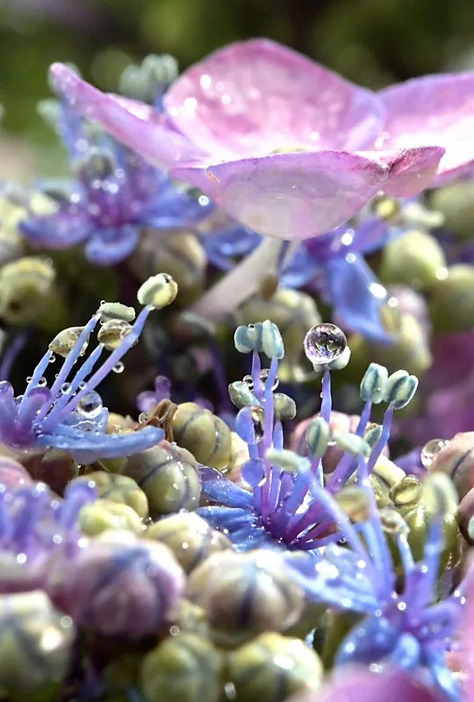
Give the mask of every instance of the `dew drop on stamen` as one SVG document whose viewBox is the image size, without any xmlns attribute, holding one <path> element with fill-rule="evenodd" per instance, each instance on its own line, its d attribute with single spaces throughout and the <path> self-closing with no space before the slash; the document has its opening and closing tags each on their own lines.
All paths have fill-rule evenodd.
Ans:
<svg viewBox="0 0 474 702">
<path fill-rule="evenodd" d="M 270 369 L 266 368 L 261 370 L 259 377 L 260 377 L 260 380 L 264 387 L 265 387 L 269 377 L 270 373 Z M 279 382 L 278 378 L 275 378 L 272 388 L 272 391 L 276 390 L 279 386 Z"/>
<path fill-rule="evenodd" d="M 112 369 L 113 372 L 117 374 L 118 374 L 122 373 L 124 369 L 124 365 L 122 361 L 118 361 L 114 366 Z"/>
<path fill-rule="evenodd" d="M 67 382 L 66 382 L 64 383 L 63 383 L 60 389 L 60 392 L 63 394 L 69 394 L 71 391 L 71 383 Z"/>
<path fill-rule="evenodd" d="M 88 419 L 95 419 L 101 412 L 103 407 L 102 400 L 99 394 L 94 391 L 90 391 L 83 396 L 78 403 L 77 410 L 82 416 Z"/>
<path fill-rule="evenodd" d="M 264 419 L 265 417 L 263 408 L 257 406 L 251 407 L 251 416 L 254 432 L 255 442 L 259 443 L 263 440 L 264 436 Z"/>
<path fill-rule="evenodd" d="M 304 348 L 305 354 L 309 361 L 315 366 L 328 364 L 340 357 L 347 347 L 347 340 L 343 331 L 335 325 L 327 323 L 315 326 L 307 332 L 304 341 Z"/>
</svg>

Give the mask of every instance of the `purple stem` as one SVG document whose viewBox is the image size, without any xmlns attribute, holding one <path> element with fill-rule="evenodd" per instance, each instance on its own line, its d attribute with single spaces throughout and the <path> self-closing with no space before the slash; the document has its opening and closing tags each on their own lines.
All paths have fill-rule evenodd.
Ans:
<svg viewBox="0 0 474 702">
<path fill-rule="evenodd" d="M 27 342 L 31 334 L 31 329 L 29 328 L 16 335 L 12 342 L 5 352 L 0 367 L 0 380 L 8 380 L 11 372 L 11 369 L 17 357 Z"/>
</svg>

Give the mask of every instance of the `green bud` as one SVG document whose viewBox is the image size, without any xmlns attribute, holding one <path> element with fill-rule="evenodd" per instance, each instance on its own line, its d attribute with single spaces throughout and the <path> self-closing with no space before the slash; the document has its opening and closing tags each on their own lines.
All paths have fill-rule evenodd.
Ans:
<svg viewBox="0 0 474 702">
<path fill-rule="evenodd" d="M 277 419 L 285 421 L 289 420 L 294 419 L 297 413 L 297 409 L 295 401 L 290 397 L 283 393 L 275 393 L 273 397 L 274 405 L 274 414 Z"/>
<path fill-rule="evenodd" d="M 472 328 L 474 324 L 474 296 L 472 292 L 474 288 L 474 266 L 463 264 L 457 264 L 449 267 L 447 276 L 443 279 L 438 281 L 432 292 L 430 303 L 430 314 L 436 333 L 460 331 Z"/>
<path fill-rule="evenodd" d="M 193 403 L 184 403 L 179 405 L 173 416 L 172 423 L 173 436 L 178 445 L 190 451 L 199 463 L 219 469 L 224 469 L 229 465 L 231 454 L 231 431 L 225 422 L 208 410 L 204 409 Z"/>
<path fill-rule="evenodd" d="M 404 370 L 399 370 L 389 376 L 385 386 L 384 395 L 384 401 L 393 405 L 394 409 L 398 410 L 408 405 L 417 390 L 418 384 L 418 379 L 414 376 L 409 374 Z"/>
<path fill-rule="evenodd" d="M 343 511 L 349 518 L 353 522 L 366 522 L 369 518 L 369 511 L 370 501 L 366 490 L 354 485 L 346 485 L 335 496 L 337 502 Z"/>
<path fill-rule="evenodd" d="M 145 519 L 148 515 L 148 502 L 144 492 L 133 479 L 125 475 L 120 475 L 103 471 L 96 471 L 77 478 L 72 482 L 86 482 L 95 489 L 99 497 L 117 503 L 127 505 L 133 509 L 141 519 Z"/>
<path fill-rule="evenodd" d="M 72 350 L 84 329 L 84 327 L 69 327 L 59 332 L 50 343 L 48 347 L 51 352 L 60 356 L 66 358 Z M 84 343 L 80 352 L 80 356 L 84 355 L 87 349 L 89 341 L 87 339 Z"/>
<path fill-rule="evenodd" d="M 306 442 L 310 456 L 321 458 L 324 456 L 328 446 L 329 436 L 329 424 L 321 417 L 316 417 L 309 425 L 306 432 Z"/>
<path fill-rule="evenodd" d="M 100 321 L 102 325 L 113 320 L 115 321 L 120 320 L 124 322 L 132 323 L 135 319 L 136 314 L 135 309 L 117 302 L 102 302 L 97 312 L 100 314 Z"/>
<path fill-rule="evenodd" d="M 219 702 L 222 685 L 221 678 L 223 663 L 222 655 L 207 638 L 190 633 L 184 632 L 166 639 L 144 657 L 141 673 L 141 689 L 147 702 Z"/>
<path fill-rule="evenodd" d="M 96 536 L 101 533 L 110 529 L 126 529 L 132 532 L 139 534 L 144 531 L 144 526 L 143 522 L 134 510 L 129 506 L 108 500 L 104 499 L 98 499 L 82 508 L 79 517 L 79 526 L 82 532 L 88 536 Z"/>
<path fill-rule="evenodd" d="M 368 368 L 361 382 L 360 389 L 360 393 L 361 399 L 365 402 L 371 401 L 375 404 L 382 403 L 385 386 L 388 379 L 388 371 L 385 367 L 375 363 L 371 363 Z"/>
<path fill-rule="evenodd" d="M 140 287 L 137 294 L 137 298 L 140 304 L 144 305 L 148 305 L 156 309 L 161 309 L 171 304 L 177 296 L 178 291 L 178 287 L 172 276 L 166 273 L 160 273 L 149 278 Z"/>
<path fill-rule="evenodd" d="M 474 182 L 470 180 L 461 180 L 447 186 L 435 189 L 430 196 L 432 207 L 444 215 L 445 224 L 446 228 L 461 238 L 470 239 L 474 236 L 474 209 L 473 205 L 474 199 Z"/>
<path fill-rule="evenodd" d="M 383 283 L 404 283 L 415 288 L 429 288 L 436 284 L 446 268 L 446 262 L 442 248 L 435 238 L 426 232 L 413 230 L 387 243 L 383 250 L 381 266 L 379 273 Z"/>
<path fill-rule="evenodd" d="M 103 323 L 97 335 L 98 341 L 109 351 L 113 351 L 120 347 L 123 341 L 132 331 L 132 326 L 126 321 L 116 319 L 112 319 Z"/>
<path fill-rule="evenodd" d="M 193 512 L 183 512 L 162 518 L 150 526 L 145 533 L 145 537 L 160 541 L 168 546 L 184 570 L 189 573 L 208 557 L 214 553 L 233 548 L 231 542 L 224 534 L 214 529 L 203 519 Z"/>
<path fill-rule="evenodd" d="M 432 362 L 430 349 L 426 332 L 415 317 L 405 312 L 395 320 L 391 319 L 388 326 L 393 323 L 389 330 L 394 334 L 395 342 L 391 345 L 377 345 L 370 344 L 370 356 L 391 370 L 403 367 L 410 373 L 417 375 L 421 375 L 428 370 Z M 391 314 L 390 307 L 385 309 Z"/>
<path fill-rule="evenodd" d="M 235 689 L 236 699 L 240 702 L 283 702 L 295 692 L 314 692 L 321 687 L 324 672 L 321 661 L 317 653 L 298 638 L 290 638 L 274 632 L 265 632 L 252 641 L 229 653 L 227 661 L 230 678 Z"/>
<path fill-rule="evenodd" d="M 13 702 L 54 702 L 60 698 L 60 689 L 69 671 L 72 660 L 75 635 L 75 629 L 71 618 L 54 609 L 48 597 L 44 592 L 38 590 L 31 592 L 0 596 L 0 689 L 3 695 Z"/>
<path fill-rule="evenodd" d="M 24 324 L 37 321 L 38 317 L 51 310 L 55 294 L 55 271 L 50 262 L 34 257 L 25 257 L 11 263 L 7 264 L 0 269 L 0 316 L 7 322 L 13 324 Z"/>
<path fill-rule="evenodd" d="M 244 381 L 236 381 L 228 385 L 229 395 L 232 402 L 239 410 L 246 406 L 256 405 L 257 401 L 254 393 L 251 387 Z"/>
<path fill-rule="evenodd" d="M 371 450 L 369 445 L 365 440 L 365 439 L 349 432 L 336 430 L 331 433 L 331 439 L 344 451 L 356 455 L 362 455 L 367 457 L 370 453 Z"/>
<path fill-rule="evenodd" d="M 418 478 L 412 475 L 408 475 L 390 489 L 390 497 L 394 505 L 400 512 L 402 514 L 416 506 L 422 498 L 422 485 Z"/>
</svg>

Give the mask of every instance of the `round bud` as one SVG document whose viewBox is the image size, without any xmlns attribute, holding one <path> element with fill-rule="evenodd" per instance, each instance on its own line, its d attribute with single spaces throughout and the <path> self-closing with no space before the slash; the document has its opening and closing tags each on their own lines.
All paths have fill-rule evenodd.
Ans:
<svg viewBox="0 0 474 702">
<path fill-rule="evenodd" d="M 357 455 L 369 456 L 371 450 L 369 445 L 364 438 L 360 437 L 353 433 L 335 430 L 331 434 L 331 438 L 346 454 L 346 452 Z"/>
<path fill-rule="evenodd" d="M 0 316 L 7 322 L 13 324 L 24 324 L 38 321 L 38 317 L 44 314 L 47 310 L 52 311 L 54 299 L 55 271 L 51 263 L 36 257 L 24 257 L 3 266 L 0 270 Z"/>
<path fill-rule="evenodd" d="M 55 609 L 44 592 L 38 590 L 33 592 L 0 596 L 0 688 L 2 695 L 15 702 L 53 702 L 60 698 L 60 689 L 68 674 L 72 660 L 75 636 L 75 628 L 71 619 Z"/>
<path fill-rule="evenodd" d="M 405 472 L 385 456 L 381 456 L 377 461 L 372 472 L 369 477 L 370 482 L 375 494 L 378 508 L 389 506 L 392 502 L 390 492 L 392 488 L 405 478 Z"/>
<path fill-rule="evenodd" d="M 183 591 L 185 580 L 184 572 L 170 551 L 165 545 L 149 540 L 140 540 L 129 531 L 115 530 L 102 533 L 100 537 L 90 540 L 65 567 L 62 558 L 53 563 L 46 586 L 46 590 L 55 604 L 80 625 L 105 636 L 115 636 L 130 640 L 135 640 L 157 633 L 160 628 L 171 621 Z"/>
<path fill-rule="evenodd" d="M 252 388 L 244 381 L 236 381 L 228 385 L 229 395 L 232 402 L 238 409 L 244 408 L 243 407 L 257 404 L 257 400 Z"/>
<path fill-rule="evenodd" d="M 396 509 L 402 514 L 412 509 L 420 502 L 422 495 L 422 485 L 419 479 L 413 475 L 406 475 L 402 480 L 391 487 L 389 494 L 392 501 Z"/>
<path fill-rule="evenodd" d="M 281 555 L 271 551 L 259 550 L 247 553 L 223 552 L 212 555 L 191 573 L 188 582 L 188 598 L 202 606 L 207 615 L 214 640 L 223 645 L 237 645 L 247 640 L 256 634 L 267 631 L 284 631 L 297 621 L 302 609 L 304 600 L 302 591 L 292 580 Z"/>
<path fill-rule="evenodd" d="M 438 281 L 432 292 L 430 300 L 430 316 L 436 333 L 460 331 L 473 328 L 474 322 L 474 301 L 472 293 L 474 285 L 474 266 L 465 264 L 457 264 L 450 267 L 446 277 Z"/>
<path fill-rule="evenodd" d="M 386 283 L 405 283 L 414 288 L 426 288 L 435 285 L 446 268 L 446 262 L 443 250 L 437 240 L 426 232 L 414 230 L 395 238 L 387 243 L 383 250 L 381 266 L 379 273 L 382 281 Z"/>
<path fill-rule="evenodd" d="M 105 499 L 99 499 L 82 508 L 79 517 L 79 526 L 82 532 L 88 536 L 95 536 L 110 529 L 127 529 L 137 534 L 143 532 L 145 528 L 143 522 L 136 512 L 129 506 Z"/>
<path fill-rule="evenodd" d="M 385 388 L 388 378 L 388 371 L 385 367 L 375 363 L 371 363 L 368 368 L 361 382 L 360 389 L 360 396 L 365 403 L 369 401 L 375 404 L 382 402 Z"/>
<path fill-rule="evenodd" d="M 284 393 L 275 393 L 273 397 L 274 411 L 275 418 L 283 421 L 287 421 L 295 418 L 297 411 L 296 403 L 293 399 Z"/>
<path fill-rule="evenodd" d="M 441 471 L 451 478 L 461 500 L 474 486 L 474 432 L 457 433 L 452 440 L 443 448 L 435 454 L 429 468 L 430 472 L 437 471 Z"/>
<path fill-rule="evenodd" d="M 395 410 L 399 410 L 406 406 L 412 399 L 418 387 L 418 380 L 416 376 L 410 375 L 404 370 L 399 370 L 389 376 L 385 386 L 383 398 L 385 402 L 392 404 Z"/>
<path fill-rule="evenodd" d="M 140 287 L 137 294 L 137 298 L 140 304 L 144 305 L 148 305 L 156 309 L 161 309 L 171 304 L 177 296 L 178 291 L 178 287 L 172 276 L 166 273 L 160 273 L 147 279 Z"/>
<path fill-rule="evenodd" d="M 121 470 L 122 474 L 133 478 L 144 492 L 148 500 L 150 515 L 154 518 L 176 512 L 182 509 L 193 510 L 198 508 L 201 490 L 196 461 L 188 451 L 166 441 L 162 441 L 156 446 L 128 457 Z"/>
<path fill-rule="evenodd" d="M 233 548 L 231 542 L 224 534 L 212 528 L 206 521 L 196 514 L 191 512 L 182 512 L 161 519 L 148 527 L 144 536 L 161 542 L 167 545 L 185 571 L 189 573 L 208 557 L 214 553 Z"/>
<path fill-rule="evenodd" d="M 131 333 L 133 328 L 128 322 L 121 320 L 113 320 L 115 319 L 104 322 L 97 335 L 98 341 L 109 351 L 113 351 L 120 347 L 124 339 Z"/>
<path fill-rule="evenodd" d="M 48 347 L 50 351 L 62 357 L 66 358 L 74 347 L 85 327 L 69 327 L 59 332 L 50 343 Z M 83 345 L 80 354 L 81 356 L 85 354 L 88 346 L 88 340 L 86 340 Z"/>
<path fill-rule="evenodd" d="M 228 466 L 231 454 L 231 431 L 224 421 L 209 411 L 200 407 L 193 402 L 180 404 L 173 416 L 172 423 L 173 436 L 178 445 L 190 451 L 198 462 L 211 467 L 222 469 Z"/>
<path fill-rule="evenodd" d="M 329 438 L 329 425 L 323 418 L 318 416 L 309 423 L 306 432 L 306 442 L 309 455 L 315 457 L 323 457 L 328 446 Z"/>
<path fill-rule="evenodd" d="M 443 215 L 446 229 L 454 233 L 458 237 L 468 239 L 472 239 L 474 233 L 473 222 L 474 183 L 470 179 L 458 181 L 445 187 L 437 188 L 430 193 L 430 199 L 431 207 Z"/>
<path fill-rule="evenodd" d="M 131 323 L 135 320 L 136 314 L 135 309 L 117 302 L 102 302 L 99 307 L 98 312 L 100 316 L 100 323 L 104 324 L 110 321 L 121 321 Z"/>
<path fill-rule="evenodd" d="M 346 485 L 334 496 L 339 505 L 352 522 L 366 522 L 369 518 L 369 513 L 370 501 L 366 490 L 354 485 Z"/>
<path fill-rule="evenodd" d="M 428 370 L 432 362 L 431 353 L 426 328 L 413 314 L 403 313 L 395 320 L 387 320 L 387 326 L 390 332 L 394 334 L 394 343 L 387 345 L 370 345 L 370 351 L 371 357 L 390 369 L 396 369 L 402 366 L 410 373 L 417 375 L 421 375 Z M 385 318 L 392 315 L 392 307 L 383 308 Z"/>
<path fill-rule="evenodd" d="M 267 631 L 228 655 L 228 670 L 239 702 L 284 702 L 294 693 L 301 691 L 316 691 L 321 686 L 324 672 L 321 661 L 317 653 L 300 639 L 287 637 Z"/>
<path fill-rule="evenodd" d="M 433 504 L 424 505 L 423 499 L 418 505 L 404 513 L 404 518 L 409 528 L 408 539 L 415 561 L 419 560 L 423 557 L 426 540 L 433 518 Z M 444 547 L 441 559 L 441 573 L 446 566 L 451 557 L 457 553 L 458 523 L 457 514 L 452 512 L 444 516 L 442 521 L 444 540 Z"/>
<path fill-rule="evenodd" d="M 191 633 L 184 632 L 165 640 L 144 657 L 141 672 L 141 688 L 146 702 L 196 702 L 219 702 L 223 687 L 221 678 L 223 663 L 222 655 L 208 639 Z"/>
<path fill-rule="evenodd" d="M 148 502 L 145 493 L 140 489 L 135 480 L 125 475 L 115 474 L 104 471 L 96 471 L 77 478 L 71 483 L 86 482 L 94 487 L 99 497 L 117 503 L 127 505 L 133 509 L 144 520 L 148 515 Z"/>
<path fill-rule="evenodd" d="M 367 428 L 364 434 L 364 439 L 370 447 L 372 450 L 380 439 L 382 435 L 383 429 L 382 425 L 371 423 Z"/>
</svg>

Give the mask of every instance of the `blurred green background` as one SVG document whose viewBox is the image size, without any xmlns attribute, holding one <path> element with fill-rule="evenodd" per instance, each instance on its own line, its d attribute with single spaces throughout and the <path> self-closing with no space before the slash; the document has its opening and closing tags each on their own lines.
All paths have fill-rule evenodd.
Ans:
<svg viewBox="0 0 474 702">
<path fill-rule="evenodd" d="M 53 136 L 36 113 L 36 101 L 48 96 L 46 77 L 48 67 L 54 60 L 74 62 L 86 77 L 103 89 L 114 90 L 120 73 L 128 63 L 140 61 L 147 53 L 171 53 L 177 57 L 182 68 L 228 42 L 255 36 L 266 36 L 298 49 L 355 81 L 374 88 L 425 73 L 474 67 L 474 0 L 0 0 L 0 55 L 1 59 L 0 102 L 4 108 L 0 175 L 4 177 L 6 171 L 16 176 L 24 171 L 54 171 L 58 155 Z"/>
</svg>

